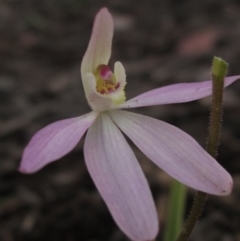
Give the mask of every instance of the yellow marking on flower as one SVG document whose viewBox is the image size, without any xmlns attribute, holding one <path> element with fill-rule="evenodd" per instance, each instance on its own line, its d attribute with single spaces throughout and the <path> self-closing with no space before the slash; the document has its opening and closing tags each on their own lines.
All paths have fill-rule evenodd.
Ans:
<svg viewBox="0 0 240 241">
<path fill-rule="evenodd" d="M 107 94 L 111 93 L 117 89 L 118 89 L 120 84 L 118 83 L 117 82 L 115 76 L 111 70 L 107 65 L 99 65 L 97 69 L 95 71 L 96 82 L 96 86 L 97 92 L 99 92 L 101 94 Z"/>
<path fill-rule="evenodd" d="M 126 100 L 124 88 L 126 83 L 127 82 L 123 83 L 119 82 L 116 80 L 120 78 L 116 78 L 109 66 L 103 64 L 98 66 L 94 73 L 96 80 L 96 88 L 97 92 L 108 97 L 110 97 L 115 105 L 118 105 L 122 103 Z"/>
</svg>

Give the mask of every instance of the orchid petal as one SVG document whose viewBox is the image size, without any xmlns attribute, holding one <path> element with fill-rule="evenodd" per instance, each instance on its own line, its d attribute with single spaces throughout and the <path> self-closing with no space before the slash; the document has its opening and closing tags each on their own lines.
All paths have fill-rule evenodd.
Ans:
<svg viewBox="0 0 240 241">
<path fill-rule="evenodd" d="M 184 132 L 173 126 L 164 122 L 146 116 L 118 110 L 118 111 L 109 112 L 109 114 L 113 120 L 119 127 L 148 158 L 174 178 L 186 185 L 198 190 L 215 195 L 227 195 L 231 192 L 232 186 L 232 177 L 218 164 L 216 160 L 209 155 L 194 139 Z"/>
<path fill-rule="evenodd" d="M 82 79 L 88 73 L 93 73 L 97 67 L 101 64 L 108 64 L 108 62 L 110 58 L 113 33 L 113 20 L 111 15 L 108 11 L 107 8 L 102 8 L 96 16 L 95 19 L 92 33 L 90 41 L 86 52 L 83 58 L 81 67 L 81 71 Z"/>
<path fill-rule="evenodd" d="M 85 132 L 93 122 L 96 119 L 97 115 L 94 111 L 90 113 L 80 117 L 62 120 L 51 124 L 42 129 L 34 135 L 27 147 L 25 148 L 19 170 L 24 173 L 33 173 L 37 171 L 47 164 L 56 160 L 60 158 L 69 152 L 74 148 L 81 138 Z"/>
<path fill-rule="evenodd" d="M 115 107 L 115 109 L 130 108 L 134 108 L 138 107 L 158 105 L 167 104 L 181 103 L 193 101 L 204 97 L 212 95 L 212 81 L 203 81 L 205 82 L 191 83 L 184 83 L 171 85 L 159 88 L 146 92 Z M 225 87 L 231 84 L 235 81 L 240 78 L 240 76 L 234 76 L 225 78 Z"/>
<path fill-rule="evenodd" d="M 156 209 L 153 200 L 147 181 L 133 152 L 120 131 L 106 114 L 102 113 L 95 122 L 89 129 L 86 138 L 84 148 L 84 153 L 87 167 L 95 184 L 106 203 L 114 219 L 120 228 L 134 241 L 139 241 L 154 240 L 158 230 L 158 225 Z"/>
</svg>

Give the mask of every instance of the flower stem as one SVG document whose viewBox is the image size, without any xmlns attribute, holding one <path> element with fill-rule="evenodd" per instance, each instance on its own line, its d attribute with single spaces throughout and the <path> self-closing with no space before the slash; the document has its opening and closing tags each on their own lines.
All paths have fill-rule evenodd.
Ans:
<svg viewBox="0 0 240 241">
<path fill-rule="evenodd" d="M 218 153 L 219 140 L 220 140 L 221 125 L 223 112 L 222 110 L 223 104 L 224 79 L 226 75 L 227 71 L 228 64 L 222 59 L 220 58 L 214 57 L 213 61 L 212 70 L 212 76 L 213 88 L 211 112 L 210 114 L 209 133 L 207 139 L 207 144 L 206 148 L 207 152 L 215 158 L 217 157 Z"/>
<path fill-rule="evenodd" d="M 209 129 L 209 133 L 207 139 L 207 144 L 206 148 L 207 152 L 215 158 L 217 157 L 220 135 L 222 116 L 222 107 L 223 97 L 224 83 L 224 79 L 226 75 L 228 65 L 224 60 L 220 58 L 214 57 L 213 61 L 211 75 L 212 73 L 212 103 L 210 117 Z M 189 237 L 193 229 L 201 214 L 207 195 L 207 194 L 199 191 L 196 195 L 193 205 L 191 209 L 190 214 L 182 231 L 177 240 L 178 241 L 186 241 Z"/>
<path fill-rule="evenodd" d="M 166 227 L 163 240 L 166 241 L 174 241 L 177 237 L 182 229 L 183 219 L 185 209 L 186 191 L 186 187 L 184 184 L 180 183 L 174 179 L 173 178 L 171 183 L 170 190 L 170 194 L 168 204 Z"/>
</svg>

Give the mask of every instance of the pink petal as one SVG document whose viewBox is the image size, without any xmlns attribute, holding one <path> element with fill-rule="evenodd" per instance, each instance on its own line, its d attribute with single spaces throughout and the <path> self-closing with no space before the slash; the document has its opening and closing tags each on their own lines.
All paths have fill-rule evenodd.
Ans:
<svg viewBox="0 0 240 241">
<path fill-rule="evenodd" d="M 186 185 L 198 190 L 215 195 L 226 195 L 230 194 L 232 187 L 232 178 L 194 139 L 184 132 L 177 128 L 164 122 L 145 116 L 124 111 L 111 111 L 109 114 L 113 120 L 119 127 L 135 144 L 143 153 L 157 165 L 173 177 Z"/>
<path fill-rule="evenodd" d="M 212 81 L 203 81 L 205 82 L 191 83 L 184 83 L 171 85 L 155 89 L 144 93 L 134 98 L 129 100 L 122 104 L 116 107 L 116 108 L 120 109 L 125 108 L 133 108 L 138 107 L 158 105 L 167 104 L 180 103 L 193 101 L 204 97 L 212 95 Z M 225 87 L 231 84 L 235 81 L 240 78 L 240 76 L 234 76 L 225 78 Z"/>
<path fill-rule="evenodd" d="M 98 13 L 96 16 L 90 41 L 86 52 L 83 58 L 81 68 L 81 72 L 82 78 L 88 73 L 93 73 L 97 67 L 101 64 L 106 64 L 107 66 L 111 53 L 111 49 L 113 33 L 113 20 L 111 15 L 108 11 L 107 8 L 102 8 Z"/>
<path fill-rule="evenodd" d="M 158 228 L 158 223 L 156 210 L 148 184 L 144 175 L 139 165 L 133 152 L 127 143 L 121 132 L 119 130 L 107 115 L 102 113 L 88 131 L 86 138 L 84 149 L 84 153 L 87 167 L 95 184 L 106 203 L 114 219 L 121 229 L 134 241 L 142 241 L 153 240 L 157 234 Z"/>
<path fill-rule="evenodd" d="M 26 148 L 25 148 L 19 170 L 24 173 L 33 173 L 37 171 L 47 164 L 56 160 L 60 158 L 69 152 L 74 148 L 81 138 L 85 132 L 93 122 L 96 118 L 97 115 L 94 111 L 88 114 L 80 117 L 62 120 L 51 124 L 42 129 L 35 134 Z"/>
</svg>

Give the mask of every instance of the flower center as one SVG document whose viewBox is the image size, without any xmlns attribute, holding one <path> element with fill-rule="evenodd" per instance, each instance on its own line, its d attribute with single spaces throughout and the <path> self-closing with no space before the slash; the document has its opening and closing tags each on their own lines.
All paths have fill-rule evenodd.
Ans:
<svg viewBox="0 0 240 241">
<path fill-rule="evenodd" d="M 94 74 L 96 78 L 96 86 L 97 92 L 99 92 L 101 94 L 107 94 L 112 92 L 118 88 L 119 87 L 119 83 L 117 83 L 115 76 L 111 70 L 107 65 L 99 65 L 95 71 Z"/>
</svg>

